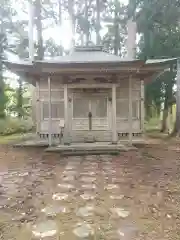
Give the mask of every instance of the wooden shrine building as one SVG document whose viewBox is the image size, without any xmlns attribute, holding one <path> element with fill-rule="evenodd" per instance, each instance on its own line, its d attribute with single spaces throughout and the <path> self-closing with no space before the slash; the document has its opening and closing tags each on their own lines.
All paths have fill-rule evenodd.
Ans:
<svg viewBox="0 0 180 240">
<path fill-rule="evenodd" d="M 102 50 L 102 47 L 97 46 L 95 47 L 76 47 L 70 55 L 58 57 L 48 60 L 30 62 L 26 61 L 13 62 L 7 61 L 4 62 L 9 69 L 18 75 L 23 77 L 30 83 L 36 87 L 36 125 L 37 133 L 40 138 L 47 138 L 50 146 L 51 146 L 54 138 L 58 138 L 61 144 L 67 144 L 93 142 L 107 142 L 115 144 L 125 140 L 132 144 L 134 139 L 143 137 L 144 129 L 144 84 L 152 80 L 156 76 L 169 68 L 170 59 L 164 60 L 152 60 L 146 61 L 131 59 L 122 59 L 118 56 L 112 55 Z"/>
</svg>

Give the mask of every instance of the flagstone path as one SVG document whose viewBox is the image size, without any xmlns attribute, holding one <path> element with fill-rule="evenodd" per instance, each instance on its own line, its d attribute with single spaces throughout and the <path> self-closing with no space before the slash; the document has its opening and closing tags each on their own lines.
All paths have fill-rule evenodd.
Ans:
<svg viewBox="0 0 180 240">
<path fill-rule="evenodd" d="M 21 159 L 23 163 L 14 163 L 6 168 L 3 167 L 0 172 L 0 239 L 5 240 L 32 240 L 39 239 L 52 240 L 101 239 L 116 240 L 165 239 L 170 239 L 171 231 L 176 228 L 174 225 L 174 218 L 178 218 L 178 212 L 172 214 L 173 203 L 165 196 L 165 190 L 155 184 L 160 183 L 160 165 L 156 164 L 149 168 L 144 166 L 143 157 L 148 157 L 137 151 L 120 156 L 106 156 L 108 155 L 72 157 L 61 158 L 57 155 L 51 155 L 51 157 L 31 158 L 25 162 L 26 158 Z M 168 204 L 168 208 L 163 208 L 164 204 Z"/>
</svg>

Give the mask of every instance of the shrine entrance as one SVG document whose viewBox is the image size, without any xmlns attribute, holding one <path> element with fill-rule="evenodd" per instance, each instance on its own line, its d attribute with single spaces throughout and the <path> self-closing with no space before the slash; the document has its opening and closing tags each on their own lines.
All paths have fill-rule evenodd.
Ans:
<svg viewBox="0 0 180 240">
<path fill-rule="evenodd" d="M 73 99 L 72 120 L 73 125 L 72 123 L 73 130 L 86 130 L 90 131 L 97 130 L 105 130 L 109 129 L 109 122 L 108 111 L 109 107 L 108 100 L 108 96 L 109 92 L 107 88 L 104 92 L 100 89 L 84 89 L 86 90 L 80 89 L 76 89 L 73 94 Z"/>
</svg>

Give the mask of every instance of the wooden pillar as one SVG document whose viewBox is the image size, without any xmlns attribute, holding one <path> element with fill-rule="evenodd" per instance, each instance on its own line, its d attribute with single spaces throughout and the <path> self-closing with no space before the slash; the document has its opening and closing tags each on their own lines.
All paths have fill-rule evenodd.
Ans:
<svg viewBox="0 0 180 240">
<path fill-rule="evenodd" d="M 140 115 L 141 127 L 141 131 L 143 134 L 144 130 L 144 82 L 145 81 L 141 80 L 141 96 L 140 109 L 141 117 Z"/>
<path fill-rule="evenodd" d="M 116 121 L 116 84 L 113 84 L 112 87 L 112 143 L 115 144 L 117 143 L 117 128 L 116 124 L 117 126 Z"/>
<path fill-rule="evenodd" d="M 178 134 L 179 137 L 180 131 L 180 58 L 178 58 L 177 61 L 177 78 L 176 83 L 177 87 L 176 94 L 176 119 L 174 133 Z"/>
<path fill-rule="evenodd" d="M 132 116 L 133 118 L 132 113 L 132 77 L 130 74 L 129 81 L 129 112 L 128 116 L 129 130 L 129 144 L 132 145 L 132 133 L 133 129 L 132 127 L 133 121 Z"/>
<path fill-rule="evenodd" d="M 36 118 L 35 116 L 36 124 L 36 133 L 39 133 L 40 131 L 41 118 L 41 114 L 39 113 L 41 113 L 40 108 L 40 93 L 39 80 L 37 80 L 36 83 Z M 34 105 L 33 108 L 35 107 Z"/>
<path fill-rule="evenodd" d="M 49 146 L 52 146 L 52 112 L 51 97 L 51 79 L 52 78 L 48 77 L 48 90 L 49 100 L 48 104 L 49 102 L 48 107 L 49 112 L 48 125 L 48 142 Z"/>
<path fill-rule="evenodd" d="M 68 102 L 68 85 L 66 84 L 64 84 L 64 114 L 65 122 L 64 137 L 64 144 L 70 144 L 69 133 L 69 117 Z"/>
</svg>

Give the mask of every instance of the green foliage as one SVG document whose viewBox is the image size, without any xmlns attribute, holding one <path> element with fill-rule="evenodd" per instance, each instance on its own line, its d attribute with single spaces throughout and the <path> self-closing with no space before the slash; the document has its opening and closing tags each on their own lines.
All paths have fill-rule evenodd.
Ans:
<svg viewBox="0 0 180 240">
<path fill-rule="evenodd" d="M 117 55 L 123 56 L 124 54 L 124 48 L 127 33 L 126 32 L 127 15 L 126 11 L 126 7 L 117 0 L 110 0 L 103 15 L 103 20 L 107 29 L 107 33 L 103 36 L 102 42 L 104 46 L 108 51 Z"/>
<path fill-rule="evenodd" d="M 146 132 L 150 132 L 156 130 L 160 130 L 161 122 L 161 121 L 160 117 L 153 117 L 149 119 L 150 120 L 145 121 L 145 128 Z"/>
<path fill-rule="evenodd" d="M 154 58 L 168 58 L 175 57 L 180 55 L 180 31 L 179 20 L 180 6 L 177 0 L 171 0 L 173 1 L 165 0 L 161 1 L 147 0 L 137 0 L 137 6 L 138 12 L 136 12 L 136 18 L 138 26 L 138 30 L 140 34 L 139 49 L 138 55 L 141 59 Z M 162 106 L 164 106 L 163 110 L 167 112 L 169 104 L 172 100 L 174 93 L 174 87 L 176 75 L 177 74 L 172 71 L 163 74 L 145 87 L 145 97 L 146 119 L 159 115 L 162 110 Z M 165 114 L 164 123 L 165 123 L 167 115 L 166 117 Z M 172 65 L 168 67 L 172 69 Z M 157 109 L 153 113 L 152 110 Z"/>
<path fill-rule="evenodd" d="M 126 25 L 128 18 L 133 18 L 137 22 L 140 39 L 138 46 L 137 56 L 142 59 L 153 58 L 175 57 L 180 55 L 180 29 L 179 22 L 180 8 L 179 1 L 175 0 L 155 0 L 129 0 L 129 5 L 125 6 L 118 0 L 87 0 L 83 1 L 67 0 L 57 0 L 53 1 L 49 0 L 35 0 L 34 3 L 36 7 L 35 16 L 35 25 L 37 29 L 37 38 L 34 43 L 35 49 L 35 58 L 41 59 L 44 57 L 51 57 L 66 54 L 60 40 L 58 45 L 53 38 L 43 39 L 45 30 L 62 25 L 64 18 L 69 14 L 73 23 L 75 44 L 82 45 L 88 44 L 88 39 L 95 44 L 95 32 L 98 37 L 100 43 L 110 52 L 121 56 L 125 56 L 125 44 L 127 37 Z M 31 114 L 31 107 L 29 99 L 26 95 L 27 91 L 24 79 L 20 79 L 16 89 L 7 89 L 7 85 L 3 74 L 4 70 L 1 63 L 5 57 L 5 51 L 13 53 L 22 58 L 28 58 L 28 36 L 27 29 L 28 25 L 27 16 L 27 4 L 28 0 L 23 1 L 17 0 L 18 9 L 14 4 L 12 0 L 2 0 L 0 7 L 0 15 L 3 21 L 0 24 L 0 118 L 6 115 L 11 116 L 19 116 L 20 119 Z M 170 74 L 166 73 L 162 75 L 155 81 L 145 86 L 145 103 L 147 119 L 154 117 L 159 117 L 163 103 L 167 107 L 174 93 L 174 89 L 176 74 L 172 72 Z M 100 33 L 103 28 L 104 35 L 100 38 Z M 25 16 L 22 20 L 21 15 Z"/>
<path fill-rule="evenodd" d="M 9 116 L 18 116 L 21 118 L 32 115 L 31 114 L 32 106 L 30 100 L 30 92 L 29 85 L 23 83 L 22 86 L 21 86 L 17 88 L 13 88 L 6 84 L 5 92 L 7 96 L 8 100 L 6 104 L 6 115 Z"/>
<path fill-rule="evenodd" d="M 5 118 L 5 108 L 8 101 L 8 98 L 4 90 L 4 82 L 2 77 L 0 75 L 0 119 Z"/>
<path fill-rule="evenodd" d="M 30 118 L 26 119 L 10 118 L 9 116 L 8 118 L 0 120 L 0 135 L 8 135 L 16 133 L 24 133 L 29 132 L 33 130 L 33 123 L 31 119 Z"/>
</svg>

